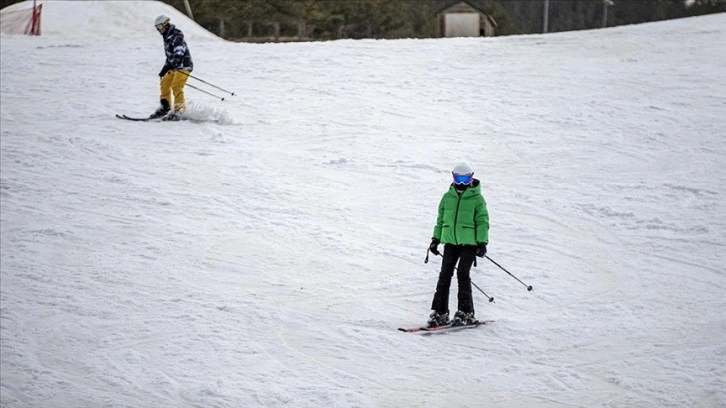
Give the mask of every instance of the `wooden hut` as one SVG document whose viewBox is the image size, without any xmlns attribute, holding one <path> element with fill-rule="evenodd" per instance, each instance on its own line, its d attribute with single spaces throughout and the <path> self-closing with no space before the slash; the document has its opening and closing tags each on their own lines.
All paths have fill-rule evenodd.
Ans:
<svg viewBox="0 0 726 408">
<path fill-rule="evenodd" d="M 440 37 L 464 37 L 493 36 L 497 27 L 496 22 L 490 15 L 486 14 L 483 10 L 466 0 L 462 0 L 443 8 L 436 13 L 438 21 L 438 33 Z"/>
</svg>

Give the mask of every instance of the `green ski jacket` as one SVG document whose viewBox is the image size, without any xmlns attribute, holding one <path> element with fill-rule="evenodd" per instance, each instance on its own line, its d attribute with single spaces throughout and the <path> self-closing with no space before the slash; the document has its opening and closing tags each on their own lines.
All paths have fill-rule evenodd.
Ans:
<svg viewBox="0 0 726 408">
<path fill-rule="evenodd" d="M 480 180 L 474 179 L 471 186 L 459 195 L 453 184 L 443 196 L 439 204 L 437 222 L 432 236 L 444 244 L 467 245 L 476 245 L 480 243 L 488 243 L 489 218 L 486 203 L 481 193 Z"/>
</svg>

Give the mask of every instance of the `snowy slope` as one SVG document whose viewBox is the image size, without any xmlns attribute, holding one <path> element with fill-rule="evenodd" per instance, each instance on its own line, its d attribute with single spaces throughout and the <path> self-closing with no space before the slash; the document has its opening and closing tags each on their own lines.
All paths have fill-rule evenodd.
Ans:
<svg viewBox="0 0 726 408">
<path fill-rule="evenodd" d="M 370 41 L 254 45 L 189 39 L 198 77 L 239 94 L 223 102 L 188 88 L 191 115 L 221 123 L 137 123 L 117 120 L 113 114 L 148 115 L 157 106 L 158 71 L 163 63 L 161 40 L 150 26 L 156 13 L 169 14 L 183 30 L 196 30 L 172 10 L 156 2 L 90 2 L 82 12 L 114 20 L 113 53 L 105 37 L 61 33 L 77 24 L 64 17 L 51 23 L 57 34 L 35 38 L 3 36 L 0 40 L 0 403 L 1 407 L 717 407 L 726 406 L 726 255 L 726 63 L 726 14 L 594 31 L 500 38 Z M 535 289 L 532 293 L 485 259 L 472 272 L 473 281 L 497 300 L 492 304 L 475 291 L 477 316 L 497 320 L 491 327 L 426 338 L 397 332 L 395 327 L 421 324 L 428 314 L 440 262 L 423 263 L 439 199 L 449 184 L 451 167 L 466 160 L 482 181 L 491 216 L 490 256 Z M 57 2 L 57 17 L 79 12 L 77 2 Z M 191 80 L 192 84 L 223 96 L 221 91 Z"/>
<path fill-rule="evenodd" d="M 186 37 L 195 41 L 206 40 L 224 41 L 200 26 L 181 12 L 159 1 L 137 0 L 58 0 L 46 1 L 40 0 L 35 3 L 42 5 L 41 24 L 41 35 L 48 38 L 82 40 L 82 39 L 114 41 L 121 39 L 133 39 L 140 40 L 152 38 L 157 34 L 153 24 L 153 19 L 160 14 L 166 15 L 183 30 Z M 33 5 L 33 0 L 28 0 L 6 7 L 1 11 L 13 11 L 30 9 Z M 113 48 L 109 43 L 109 48 Z"/>
</svg>

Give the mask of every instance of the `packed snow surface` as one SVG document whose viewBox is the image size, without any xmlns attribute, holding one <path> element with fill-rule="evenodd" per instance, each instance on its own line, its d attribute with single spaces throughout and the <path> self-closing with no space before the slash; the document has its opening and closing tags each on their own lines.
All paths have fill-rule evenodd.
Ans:
<svg viewBox="0 0 726 408">
<path fill-rule="evenodd" d="M 287 44 L 240 44 L 219 40 L 173 9 L 158 2 L 58 2 L 45 2 L 42 37 L 2 36 L 0 47 L 1 124 L 0 165 L 0 406 L 5 407 L 91 408 L 110 407 L 725 407 L 726 399 L 726 14 L 599 30 L 496 38 L 341 41 Z M 442 258 L 423 263 L 435 221 L 438 202 L 451 180 L 452 167 L 466 161 L 481 181 L 491 218 L 489 256 L 535 290 L 531 291 L 486 259 L 480 259 L 471 279 L 495 301 L 474 290 L 477 316 L 497 322 L 477 329 L 433 336 L 410 335 L 395 329 L 425 323 Z M 163 64 L 162 40 L 152 27 L 157 14 L 167 14 L 187 35 L 197 77 L 225 91 L 191 78 L 188 83 L 226 100 L 187 88 L 191 121 L 152 123 L 121 121 L 114 114 L 149 115 L 158 105 L 158 72 Z M 450 306 L 456 308 L 455 279 Z"/>
</svg>

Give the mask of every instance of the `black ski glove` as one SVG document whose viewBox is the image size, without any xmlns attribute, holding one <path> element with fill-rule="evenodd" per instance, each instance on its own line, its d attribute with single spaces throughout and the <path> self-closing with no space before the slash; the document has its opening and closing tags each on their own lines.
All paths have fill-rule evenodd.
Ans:
<svg viewBox="0 0 726 408">
<path fill-rule="evenodd" d="M 166 65 L 165 65 L 160 72 L 159 75 L 160 78 L 164 77 L 170 70 L 170 67 Z"/>
<path fill-rule="evenodd" d="M 476 256 L 480 257 L 484 257 L 486 255 L 487 251 L 487 243 L 479 243 L 477 247 L 477 251 Z"/>
<path fill-rule="evenodd" d="M 431 245 L 430 243 L 429 250 L 435 255 L 439 255 L 438 246 L 440 242 L 438 239 L 434 238 L 432 238 Z"/>
</svg>

